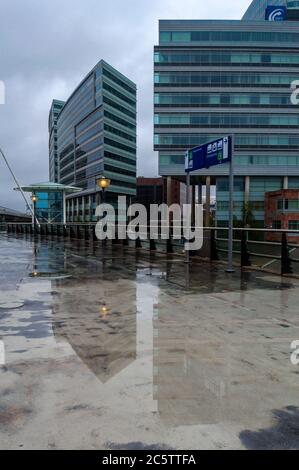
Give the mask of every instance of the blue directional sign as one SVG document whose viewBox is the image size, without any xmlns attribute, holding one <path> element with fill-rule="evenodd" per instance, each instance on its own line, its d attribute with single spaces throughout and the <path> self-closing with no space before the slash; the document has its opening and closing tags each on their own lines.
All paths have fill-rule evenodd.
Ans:
<svg viewBox="0 0 299 470">
<path fill-rule="evenodd" d="M 227 136 L 197 147 L 193 149 L 186 152 L 185 161 L 185 172 L 191 172 L 197 170 L 204 169 L 225 163 L 230 162 L 232 158 L 232 136 Z"/>
</svg>

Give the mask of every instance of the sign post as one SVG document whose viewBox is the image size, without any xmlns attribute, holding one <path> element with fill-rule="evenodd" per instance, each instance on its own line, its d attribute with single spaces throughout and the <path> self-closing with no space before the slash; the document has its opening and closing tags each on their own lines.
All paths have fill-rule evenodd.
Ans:
<svg viewBox="0 0 299 470">
<path fill-rule="evenodd" d="M 187 189 L 187 204 L 189 204 L 190 198 L 189 194 L 190 190 L 190 173 L 197 170 L 210 168 L 211 166 L 215 166 L 229 162 L 229 225 L 228 248 L 228 264 L 226 272 L 230 273 L 234 273 L 233 264 L 233 211 L 234 181 L 233 161 L 234 143 L 234 136 L 227 136 L 197 147 L 196 147 L 186 152 L 185 159 L 185 165 Z M 189 262 L 189 254 L 186 249 L 186 262 Z"/>
<path fill-rule="evenodd" d="M 186 179 L 187 193 L 186 197 L 187 213 L 187 223 L 188 225 L 190 220 L 189 213 L 190 195 L 190 172 L 188 171 L 186 175 Z M 185 261 L 186 263 L 190 263 L 190 254 L 189 250 L 185 250 Z M 188 232 L 190 235 L 190 230 Z"/>
<path fill-rule="evenodd" d="M 233 163 L 234 141 L 234 136 L 232 136 L 232 155 L 230 160 L 229 181 L 229 222 L 228 245 L 228 264 L 226 272 L 229 273 L 234 273 L 233 264 L 233 217 L 234 203 L 233 199 L 234 195 L 234 172 Z"/>
</svg>

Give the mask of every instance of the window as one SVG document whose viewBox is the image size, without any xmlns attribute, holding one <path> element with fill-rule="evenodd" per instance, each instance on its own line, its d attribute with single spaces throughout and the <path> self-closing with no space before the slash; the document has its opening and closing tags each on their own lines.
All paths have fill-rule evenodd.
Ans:
<svg viewBox="0 0 299 470">
<path fill-rule="evenodd" d="M 289 231 L 290 230 L 299 230 L 299 220 L 290 220 L 288 224 Z"/>
<path fill-rule="evenodd" d="M 273 230 L 274 229 L 280 230 L 282 226 L 281 221 L 279 220 L 274 220 L 272 226 Z"/>
<path fill-rule="evenodd" d="M 185 32 L 181 31 L 178 32 L 162 31 L 160 33 L 160 43 L 173 42 L 208 42 L 212 41 L 219 42 L 265 42 L 270 43 L 277 42 L 290 43 L 299 42 L 299 33 L 286 32 L 244 31 L 190 31 Z"/>
</svg>

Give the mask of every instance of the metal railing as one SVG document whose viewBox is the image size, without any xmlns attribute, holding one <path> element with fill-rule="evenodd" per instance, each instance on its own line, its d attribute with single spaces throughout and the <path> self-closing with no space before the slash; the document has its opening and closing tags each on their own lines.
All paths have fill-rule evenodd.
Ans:
<svg viewBox="0 0 299 470">
<path fill-rule="evenodd" d="M 234 228 L 233 252 L 234 256 L 234 263 L 242 267 L 258 267 L 262 269 L 280 273 L 281 275 L 290 274 L 299 274 L 299 230 L 284 230 L 249 228 Z M 94 241 L 98 241 L 95 232 L 95 223 L 42 224 L 36 227 L 30 223 L 8 223 L 4 225 L 8 232 L 41 236 L 47 236 L 66 237 L 72 239 L 80 239 Z M 225 227 L 203 227 L 204 241 L 202 249 L 191 253 L 192 258 L 197 255 L 213 261 L 219 261 L 224 260 L 228 252 L 228 241 L 226 235 L 229 229 Z M 152 239 L 148 236 L 147 241 L 139 238 L 133 242 L 128 239 L 120 240 L 116 239 L 112 242 L 131 246 L 137 249 L 146 248 L 152 251 L 162 251 L 168 254 L 175 253 L 181 253 L 184 249 L 184 239 L 174 240 L 171 235 L 168 240 L 158 239 Z M 269 236 L 274 236 L 276 240 L 270 240 Z M 149 234 L 149 227 L 145 227 L 148 234 Z M 295 239 L 296 243 L 289 239 Z"/>
</svg>

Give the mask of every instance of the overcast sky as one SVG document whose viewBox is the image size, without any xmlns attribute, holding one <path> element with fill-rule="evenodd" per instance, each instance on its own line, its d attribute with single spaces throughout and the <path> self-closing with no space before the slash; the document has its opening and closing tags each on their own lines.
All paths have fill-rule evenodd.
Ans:
<svg viewBox="0 0 299 470">
<path fill-rule="evenodd" d="M 138 88 L 138 174 L 146 176 L 158 175 L 157 154 L 153 152 L 153 46 L 158 43 L 158 19 L 240 19 L 251 0 L 126 0 L 0 0 L 1 25 L 0 34 L 0 80 L 4 81 L 6 89 L 6 105 L 0 105 L 0 144 L 22 184 L 48 181 L 48 111 L 53 98 L 65 100 L 93 66 L 102 58 L 136 83 Z M 13 182 L 0 156 L 0 205 L 20 209 L 25 208 L 20 195 L 12 190 Z"/>
</svg>

